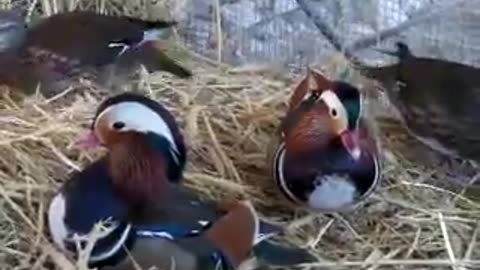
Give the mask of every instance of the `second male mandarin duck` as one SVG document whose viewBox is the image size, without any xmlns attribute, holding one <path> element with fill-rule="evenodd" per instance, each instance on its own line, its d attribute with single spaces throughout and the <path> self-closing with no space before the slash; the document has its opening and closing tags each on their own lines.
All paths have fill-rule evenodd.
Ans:
<svg viewBox="0 0 480 270">
<path fill-rule="evenodd" d="M 308 69 L 307 74 L 296 88 L 291 98 L 287 114 L 283 120 L 278 135 L 272 140 L 268 157 L 272 176 L 282 192 L 289 200 L 304 205 L 313 210 L 329 212 L 339 211 L 351 208 L 370 194 L 379 181 L 381 171 L 378 156 L 378 146 L 373 134 L 362 117 L 362 109 L 361 96 L 359 90 L 350 84 L 340 81 L 330 81 L 318 72 Z"/>
<path fill-rule="evenodd" d="M 136 72 L 140 65 L 144 65 L 148 71 L 166 70 L 181 77 L 191 77 L 191 72 L 182 67 L 164 54 L 158 44 L 161 31 L 175 24 L 175 22 L 155 21 L 147 21 L 125 16 L 113 16 L 98 14 L 87 11 L 78 11 L 56 14 L 42 20 L 38 23 L 29 27 L 18 19 L 15 13 L 4 11 L 0 16 L 0 65 L 7 68 L 0 69 L 0 84 L 29 94 L 34 93 L 38 87 L 45 96 L 49 97 L 62 91 L 80 79 L 88 79 L 107 87 L 118 86 Z"/>
<path fill-rule="evenodd" d="M 173 117 L 159 104 L 143 96 L 125 93 L 108 99 L 99 106 L 90 135 L 80 142 L 85 146 L 102 144 L 109 150 L 106 156 L 87 166 L 83 171 L 76 173 L 64 185 L 50 203 L 48 216 L 50 233 L 57 246 L 67 253 L 75 253 L 75 240 L 84 239 L 96 222 L 109 219 L 109 230 L 97 242 L 89 261 L 90 266 L 104 269 L 129 270 L 137 269 L 128 256 L 126 250 L 143 269 L 154 266 L 165 269 L 191 270 L 214 269 L 220 265 L 223 269 L 236 269 L 250 257 L 251 251 L 259 258 L 282 265 L 295 264 L 315 260 L 305 250 L 284 248 L 262 240 L 268 236 L 279 232 L 281 228 L 259 221 L 251 205 L 246 202 L 218 205 L 212 201 L 201 200 L 186 188 L 178 184 L 182 174 L 185 160 L 185 151 L 179 130 L 173 122 Z"/>
<path fill-rule="evenodd" d="M 380 67 L 370 67 L 358 64 L 357 67 L 363 74 L 380 82 L 390 101 L 398 110 L 409 131 L 420 141 L 439 152 L 454 157 L 461 157 L 476 161 L 480 161 L 480 112 L 480 69 L 462 64 L 439 59 L 419 57 L 412 54 L 406 43 L 397 42 L 397 52 L 381 51 L 399 58 L 398 63 Z"/>
</svg>

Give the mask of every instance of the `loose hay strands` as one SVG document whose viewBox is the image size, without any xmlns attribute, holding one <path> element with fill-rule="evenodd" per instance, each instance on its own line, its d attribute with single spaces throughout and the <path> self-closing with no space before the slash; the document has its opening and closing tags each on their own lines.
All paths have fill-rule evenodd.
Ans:
<svg viewBox="0 0 480 270">
<path fill-rule="evenodd" d="M 289 86 L 269 82 L 269 78 L 252 75 L 227 75 L 219 69 L 200 66 L 194 70 L 197 76 L 190 81 L 176 79 L 164 73 L 153 74 L 149 79 L 151 97 L 162 102 L 176 115 L 188 139 L 190 158 L 186 175 L 187 184 L 208 197 L 217 198 L 244 196 L 251 198 L 265 218 L 288 226 L 287 242 L 309 247 L 326 260 L 302 267 L 324 267 L 334 269 L 417 269 L 422 266 L 431 269 L 465 269 L 479 263 L 478 240 L 478 219 L 480 212 L 479 205 L 441 188 L 417 182 L 416 178 L 429 177 L 418 168 L 398 166 L 387 161 L 385 179 L 377 192 L 366 205 L 339 219 L 320 215 L 312 215 L 289 206 L 277 192 L 268 176 L 265 160 L 266 146 L 278 123 L 289 95 Z M 0 180 L 2 184 L 0 200 L 2 211 L 0 238 L 5 247 L 0 253 L 11 266 L 32 261 L 38 269 L 48 269 L 51 262 L 59 267 L 66 262 L 49 246 L 45 246 L 48 236 L 38 240 L 38 232 L 45 229 L 44 219 L 39 218 L 39 209 L 45 210 L 49 199 L 69 172 L 80 168 L 90 160 L 70 144 L 83 127 L 87 126 L 94 110 L 101 100 L 79 97 L 70 104 L 62 104 L 59 99 L 46 106 L 42 99 L 31 99 L 19 106 L 6 106 L 1 110 L 3 130 L 0 134 Z M 41 262 L 34 260 L 40 254 L 48 254 Z M 193 88 L 194 95 L 187 96 Z M 448 230 L 448 243 L 445 237 Z"/>
<path fill-rule="evenodd" d="M 189 160 L 185 177 L 188 184 L 206 197 L 217 198 L 249 197 L 265 218 L 288 228 L 285 242 L 307 247 L 324 259 L 316 264 L 304 265 L 300 269 L 480 269 L 479 229 L 480 205 L 459 194 L 434 185 L 438 179 L 449 177 L 436 166 L 426 167 L 406 162 L 392 141 L 405 137 L 402 133 L 383 134 L 385 157 L 384 179 L 374 195 L 365 205 L 352 212 L 335 217 L 298 210 L 287 203 L 274 187 L 268 176 L 265 156 L 268 143 L 284 113 L 291 88 L 285 81 L 243 72 L 226 73 L 224 64 L 221 69 L 195 62 L 195 77 L 190 80 L 181 80 L 164 73 L 152 74 L 146 78 L 145 93 L 166 105 L 175 114 L 185 133 L 189 149 Z M 62 96 L 48 101 L 34 97 L 18 104 L 11 100 L 0 99 L 0 234 L 0 264 L 3 269 L 75 269 L 75 265 L 53 247 L 45 230 L 45 214 L 50 198 L 71 171 L 80 169 L 94 158 L 71 147 L 72 142 L 89 122 L 100 99 L 93 93 L 65 103 Z M 101 1 L 104 8 L 112 6 L 110 1 Z M 78 93 L 73 91 L 65 94 L 74 95 Z"/>
</svg>

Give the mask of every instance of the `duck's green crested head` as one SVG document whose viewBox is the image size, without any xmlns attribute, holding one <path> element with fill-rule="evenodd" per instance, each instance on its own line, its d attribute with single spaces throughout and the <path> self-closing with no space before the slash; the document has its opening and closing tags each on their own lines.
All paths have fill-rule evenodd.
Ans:
<svg viewBox="0 0 480 270">
<path fill-rule="evenodd" d="M 348 129 L 352 130 L 357 128 L 361 113 L 362 106 L 361 101 L 361 96 L 359 90 L 354 86 L 342 81 L 334 81 L 335 88 L 334 86 L 334 91 L 337 96 L 345 109 L 347 115 Z"/>
<path fill-rule="evenodd" d="M 290 101 L 290 110 L 283 123 L 283 132 L 285 136 L 286 146 L 292 152 L 304 153 L 310 149 L 318 149 L 340 140 L 344 146 L 355 159 L 359 158 L 361 153 L 358 141 L 357 128 L 361 113 L 361 98 L 359 90 L 355 87 L 343 81 L 331 81 L 319 72 L 308 69 L 306 75 L 296 88 L 294 93 Z"/>
</svg>

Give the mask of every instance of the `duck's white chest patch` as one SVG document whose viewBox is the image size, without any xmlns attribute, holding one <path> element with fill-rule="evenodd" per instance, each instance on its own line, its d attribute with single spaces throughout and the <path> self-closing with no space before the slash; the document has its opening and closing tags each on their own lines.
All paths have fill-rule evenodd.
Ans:
<svg viewBox="0 0 480 270">
<path fill-rule="evenodd" d="M 358 197 L 358 193 L 355 187 L 351 181 L 347 178 L 349 176 L 331 175 L 320 175 L 322 176 L 317 176 L 315 188 L 312 193 L 308 197 L 308 202 L 309 206 L 316 209 L 333 210 L 345 207 L 352 204 Z"/>
<path fill-rule="evenodd" d="M 48 224 L 50 233 L 53 240 L 56 245 L 62 249 L 65 250 L 64 240 L 68 237 L 68 230 L 64 222 L 64 220 L 66 209 L 66 204 L 64 196 L 61 194 L 57 194 L 53 199 L 50 204 L 48 212 Z"/>
</svg>

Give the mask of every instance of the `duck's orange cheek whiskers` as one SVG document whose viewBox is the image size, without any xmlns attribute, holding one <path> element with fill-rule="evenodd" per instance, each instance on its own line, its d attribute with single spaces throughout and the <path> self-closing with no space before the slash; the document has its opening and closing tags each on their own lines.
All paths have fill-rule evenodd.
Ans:
<svg viewBox="0 0 480 270">
<path fill-rule="evenodd" d="M 83 134 L 76 139 L 75 144 L 76 146 L 82 150 L 88 150 L 100 147 L 102 144 L 94 133 L 93 131 L 90 131 Z"/>
<path fill-rule="evenodd" d="M 361 154 L 361 149 L 360 149 L 358 133 L 357 131 L 345 131 L 340 134 L 340 135 L 342 143 L 346 149 L 350 154 L 353 158 L 354 160 L 358 160 L 360 158 Z"/>
</svg>

